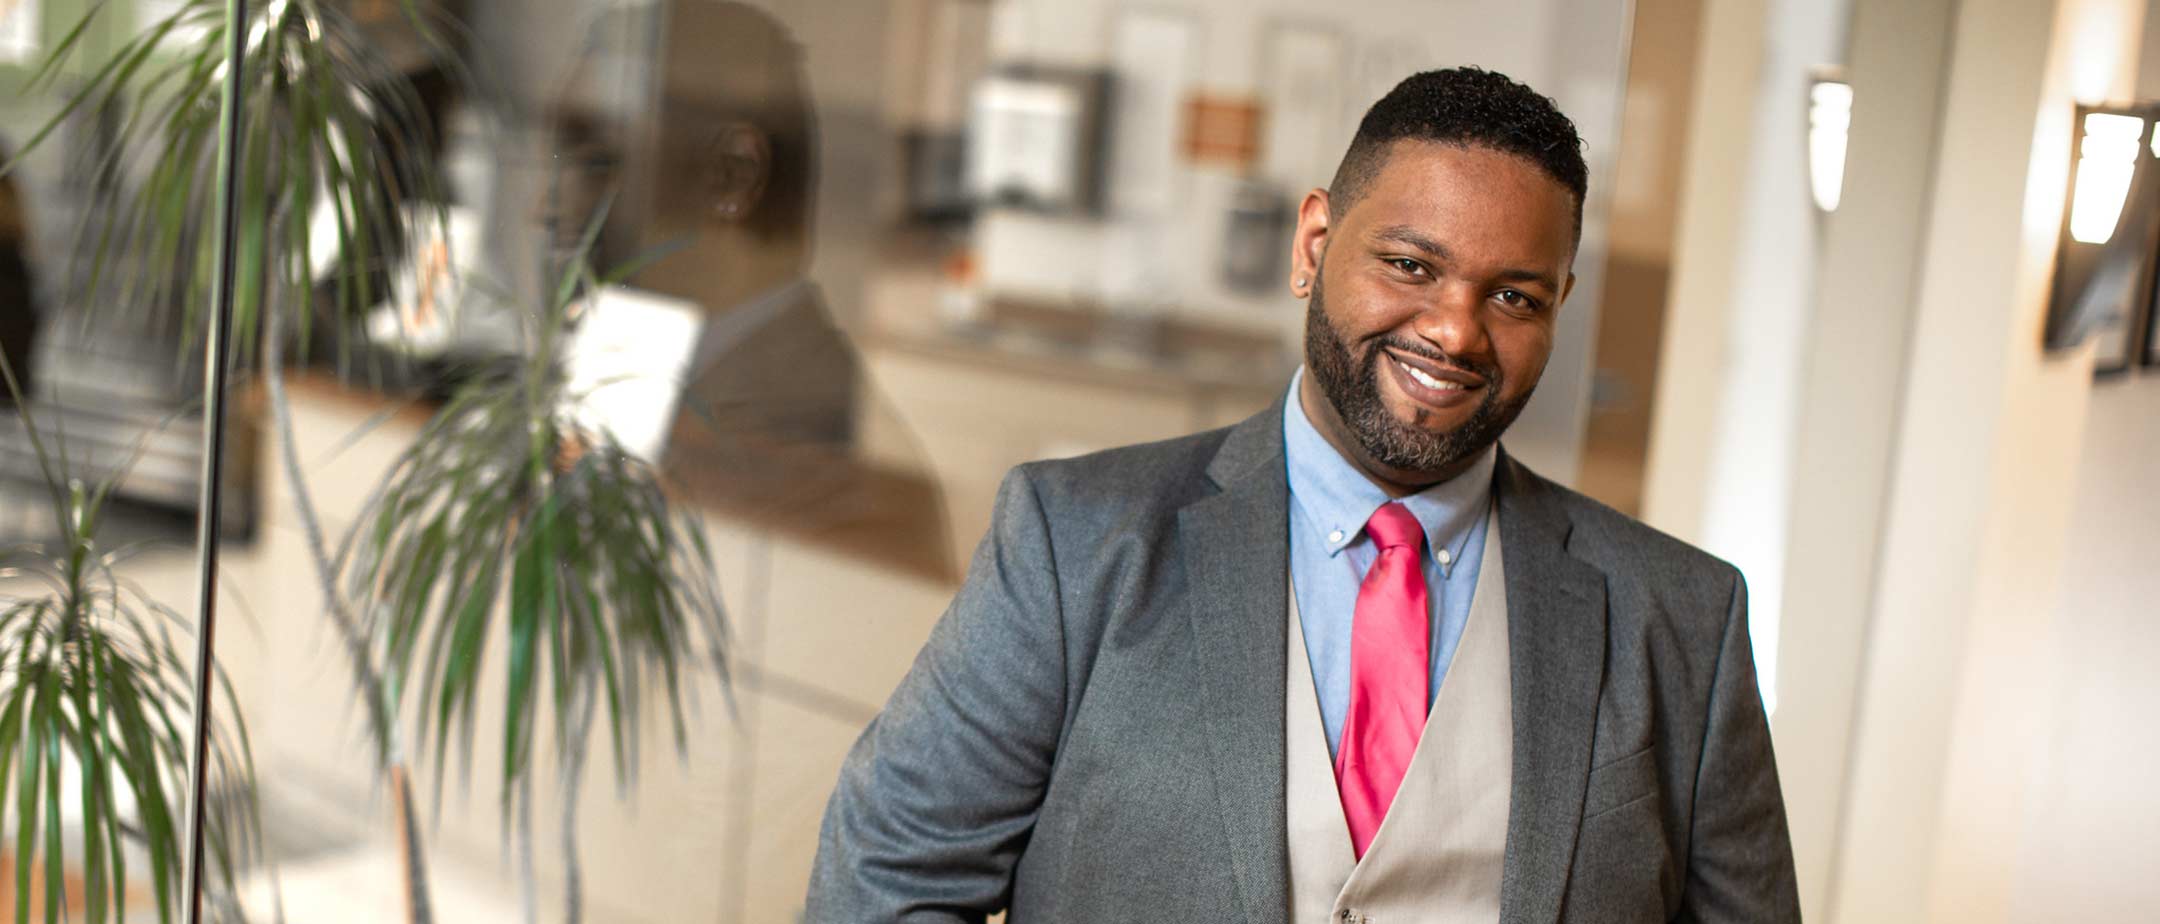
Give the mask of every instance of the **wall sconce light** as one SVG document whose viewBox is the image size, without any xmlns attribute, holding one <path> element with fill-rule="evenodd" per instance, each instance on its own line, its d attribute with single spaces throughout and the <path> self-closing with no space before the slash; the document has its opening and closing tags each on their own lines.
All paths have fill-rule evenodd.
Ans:
<svg viewBox="0 0 2160 924">
<path fill-rule="evenodd" d="M 1836 68 L 1818 69 L 1810 81 L 1808 151 L 1811 193 L 1817 209 L 1827 213 L 1836 209 L 1841 198 L 1853 95 L 1851 86 Z"/>
<path fill-rule="evenodd" d="M 2150 363 L 2155 357 L 2141 347 L 2152 335 L 2155 300 L 2155 264 L 2160 261 L 2160 138 L 2153 129 L 2160 120 L 2160 101 L 2078 108 L 2075 112 L 2074 167 L 2068 180 L 2068 195 L 2058 235 L 2058 251 L 2043 345 L 2046 350 L 2066 350 L 2098 338 L 2095 373 L 2105 375 L 2122 372 L 2140 357 Z"/>
<path fill-rule="evenodd" d="M 2139 160 L 2140 146 L 2148 127 L 2142 116 L 2104 112 L 2088 112 L 2079 121 L 2080 134 L 2069 224 L 2072 239 L 2085 244 L 2104 244 L 2113 236 Z"/>
</svg>

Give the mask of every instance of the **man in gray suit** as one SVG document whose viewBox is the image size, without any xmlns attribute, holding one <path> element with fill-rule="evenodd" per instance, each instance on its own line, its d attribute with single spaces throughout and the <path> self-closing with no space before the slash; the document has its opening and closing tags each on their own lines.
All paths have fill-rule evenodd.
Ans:
<svg viewBox="0 0 2160 924">
<path fill-rule="evenodd" d="M 1299 213 L 1291 291 L 1309 301 L 1305 365 L 1277 406 L 1230 429 L 1014 469 L 964 585 L 891 700 L 849 753 L 827 811 L 807 904 L 813 922 L 978 921 L 1003 909 L 1013 921 L 1786 922 L 1800 919 L 1787 828 L 1748 638 L 1743 579 L 1731 566 L 1534 474 L 1499 450 L 1498 439 L 1528 400 L 1551 352 L 1555 315 L 1569 293 L 1587 175 L 1574 127 L 1547 99 L 1499 74 L 1462 69 L 1414 75 L 1371 108 L 1329 188 L 1308 194 Z"/>
</svg>

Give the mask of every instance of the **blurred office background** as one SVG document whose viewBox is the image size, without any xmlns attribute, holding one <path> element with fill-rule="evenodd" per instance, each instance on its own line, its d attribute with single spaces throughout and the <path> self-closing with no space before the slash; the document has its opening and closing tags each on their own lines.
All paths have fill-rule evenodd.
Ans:
<svg viewBox="0 0 2160 924">
<path fill-rule="evenodd" d="M 232 684 L 217 713 L 252 742 L 251 771 L 212 778 L 221 813 L 252 807 L 262 834 L 211 882 L 221 914 L 306 921 L 724 921 L 794 919 L 839 760 L 906 669 L 959 581 L 1007 467 L 1235 423 L 1278 398 L 1299 358 L 1304 305 L 1287 295 L 1289 230 L 1298 197 L 1327 181 L 1365 106 L 1412 71 L 1474 63 L 1553 96 L 1585 138 L 1592 182 L 1574 288 L 1539 395 L 1504 442 L 1533 468 L 1741 565 L 1810 919 L 1835 922 L 2146 921 L 2159 903 L 2160 799 L 2144 770 L 2160 760 L 2160 567 L 2159 171 L 2160 10 L 2137 0 L 1156 0 L 275 0 L 250 6 L 279 70 L 259 81 L 239 239 L 264 247 L 232 377 L 220 489 L 218 660 Z M 0 341 L 24 399 L 0 413 L 0 542 L 22 561 L 110 558 L 92 602 L 129 597 L 158 629 L 137 638 L 117 608 L 96 625 L 183 654 L 196 616 L 204 338 L 199 250 L 220 232 L 207 190 L 218 147 L 142 115 L 201 113 L 224 4 L 193 0 L 0 0 L 0 147 L 21 158 L 0 183 Z M 149 805 L 83 796 L 107 780 L 64 747 L 41 784 L 0 736 L 0 786 L 51 788 L 60 850 L 24 839 L 12 791 L 0 789 L 0 909 L 29 881 L 33 920 L 62 893 L 77 916 L 101 889 L 134 920 L 155 919 Z M 0 621 L 0 711 L 77 652 L 29 617 Z M 86 546 L 66 487 L 123 471 Z M 10 609 L 75 585 L 34 564 L 0 574 Z M 639 670 L 656 686 L 618 719 L 612 680 Z M 172 758 L 127 751 L 130 779 L 180 772 Z M 124 890 L 88 832 L 130 859 Z M 603 582 L 584 561 L 631 562 Z"/>
</svg>

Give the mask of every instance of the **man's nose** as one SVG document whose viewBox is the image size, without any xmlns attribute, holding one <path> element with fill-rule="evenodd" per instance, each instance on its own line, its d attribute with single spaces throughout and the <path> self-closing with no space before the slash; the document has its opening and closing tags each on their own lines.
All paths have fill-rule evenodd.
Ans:
<svg viewBox="0 0 2160 924">
<path fill-rule="evenodd" d="M 1483 310 L 1484 295 L 1478 287 L 1463 283 L 1449 283 L 1437 287 L 1432 300 L 1425 305 L 1412 322 L 1412 329 L 1418 337 L 1448 355 L 1482 357 L 1488 353 L 1490 345 Z"/>
</svg>

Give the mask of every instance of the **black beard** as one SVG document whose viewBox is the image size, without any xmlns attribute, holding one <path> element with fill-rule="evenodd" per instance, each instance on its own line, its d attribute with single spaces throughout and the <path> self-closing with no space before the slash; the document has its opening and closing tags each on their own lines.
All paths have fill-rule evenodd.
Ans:
<svg viewBox="0 0 2160 924">
<path fill-rule="evenodd" d="M 1376 341 L 1361 358 L 1355 357 L 1326 317 L 1321 287 L 1316 277 L 1309 303 L 1305 337 L 1307 369 L 1369 460 L 1402 472 L 1435 473 L 1447 471 L 1493 446 L 1529 402 L 1530 391 L 1513 400 L 1503 400 L 1504 380 L 1499 367 L 1453 356 L 1391 334 Z M 1380 395 L 1379 366 L 1384 346 L 1475 374 L 1486 382 L 1485 395 L 1468 420 L 1453 430 L 1438 433 L 1402 424 L 1389 412 Z"/>
</svg>

